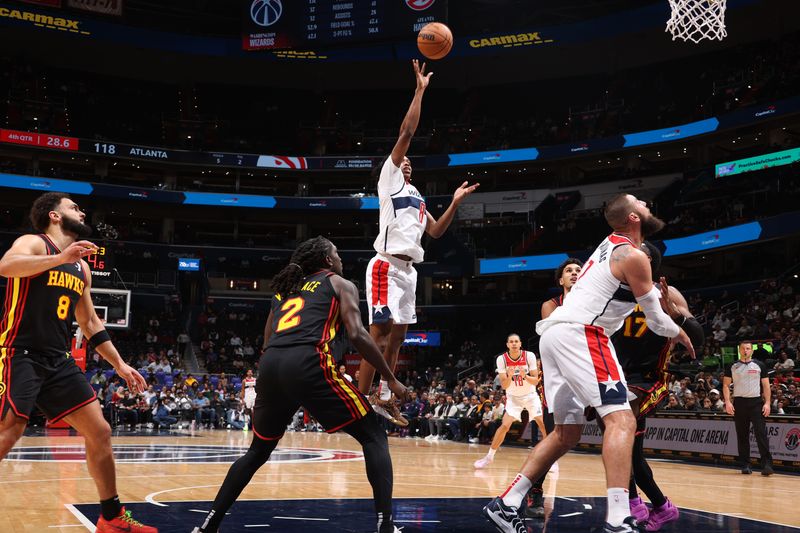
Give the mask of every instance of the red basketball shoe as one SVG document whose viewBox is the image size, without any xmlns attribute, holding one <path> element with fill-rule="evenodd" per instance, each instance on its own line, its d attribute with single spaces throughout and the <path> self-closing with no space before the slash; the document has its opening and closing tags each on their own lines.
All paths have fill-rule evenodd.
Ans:
<svg viewBox="0 0 800 533">
<path fill-rule="evenodd" d="M 147 526 L 132 518 L 130 511 L 126 511 L 124 506 L 120 515 L 112 520 L 106 520 L 101 516 L 96 525 L 96 533 L 158 533 L 158 529 L 153 527 Z"/>
</svg>

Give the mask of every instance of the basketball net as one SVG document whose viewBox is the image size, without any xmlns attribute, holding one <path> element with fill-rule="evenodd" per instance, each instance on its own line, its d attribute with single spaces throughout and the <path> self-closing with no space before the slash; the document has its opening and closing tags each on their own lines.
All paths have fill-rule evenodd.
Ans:
<svg viewBox="0 0 800 533">
<path fill-rule="evenodd" d="M 727 36 L 725 25 L 725 13 L 727 0 L 668 0 L 671 8 L 671 16 L 667 23 L 665 31 L 669 31 L 672 35 L 672 40 L 680 39 L 697 43 L 704 39 L 711 40 L 721 40 Z"/>
</svg>

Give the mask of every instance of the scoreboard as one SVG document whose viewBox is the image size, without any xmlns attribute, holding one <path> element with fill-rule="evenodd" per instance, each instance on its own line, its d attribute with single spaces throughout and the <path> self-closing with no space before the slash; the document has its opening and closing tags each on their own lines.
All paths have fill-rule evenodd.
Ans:
<svg viewBox="0 0 800 533">
<path fill-rule="evenodd" d="M 243 49 L 248 50 L 273 49 L 301 49 L 335 45 L 341 43 L 376 41 L 410 37 L 426 24 L 434 21 L 445 22 L 447 14 L 447 0 L 244 0 L 243 24 Z"/>
</svg>

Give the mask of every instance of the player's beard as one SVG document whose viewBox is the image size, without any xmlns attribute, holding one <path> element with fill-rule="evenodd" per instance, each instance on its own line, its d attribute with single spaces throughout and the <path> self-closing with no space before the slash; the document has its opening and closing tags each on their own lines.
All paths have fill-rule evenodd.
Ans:
<svg viewBox="0 0 800 533">
<path fill-rule="evenodd" d="M 92 228 L 86 224 L 68 217 L 62 217 L 62 229 L 66 232 L 75 234 L 77 239 L 82 239 L 90 236 L 92 232 Z"/>
<path fill-rule="evenodd" d="M 656 233 L 662 229 L 665 225 L 664 221 L 652 215 L 647 218 L 642 220 L 641 229 L 642 234 L 644 237 L 648 237 Z"/>
</svg>

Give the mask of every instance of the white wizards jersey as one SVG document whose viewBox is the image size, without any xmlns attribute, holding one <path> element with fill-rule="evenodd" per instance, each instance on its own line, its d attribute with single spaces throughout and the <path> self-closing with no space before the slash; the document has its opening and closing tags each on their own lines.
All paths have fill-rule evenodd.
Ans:
<svg viewBox="0 0 800 533">
<path fill-rule="evenodd" d="M 422 262 L 424 257 L 424 251 L 421 245 L 421 239 L 427 224 L 426 205 L 424 199 L 413 185 L 406 182 L 400 168 L 394 165 L 392 158 L 388 157 L 381 170 L 378 186 L 378 191 L 380 211 L 380 231 L 374 243 L 374 248 L 378 253 L 390 255 L 408 255 L 414 263 Z"/>
<path fill-rule="evenodd" d="M 561 322 L 574 323 L 602 327 L 606 335 L 610 336 L 622 326 L 624 320 L 633 310 L 636 305 L 636 301 L 629 286 L 623 283 L 612 274 L 610 266 L 611 253 L 616 247 L 628 245 L 635 246 L 629 238 L 616 234 L 610 234 L 599 246 L 584 265 L 577 281 L 564 299 L 563 304 L 555 309 L 548 318 L 537 322 L 536 332 L 541 335 L 550 325 Z"/>
<path fill-rule="evenodd" d="M 245 378 L 243 381 L 244 392 L 245 396 L 255 396 L 256 394 L 255 385 L 256 387 L 256 378 L 252 377 L 253 378 Z"/>
<path fill-rule="evenodd" d="M 508 352 L 498 356 L 496 360 L 496 367 L 499 374 L 505 374 L 508 368 L 513 368 L 514 372 L 511 383 L 506 390 L 507 395 L 518 397 L 530 395 L 534 390 L 534 385 L 524 378 L 529 375 L 532 370 L 537 368 L 537 363 L 535 355 L 531 352 L 522 350 L 519 358 L 515 360 L 511 358 Z"/>
</svg>

